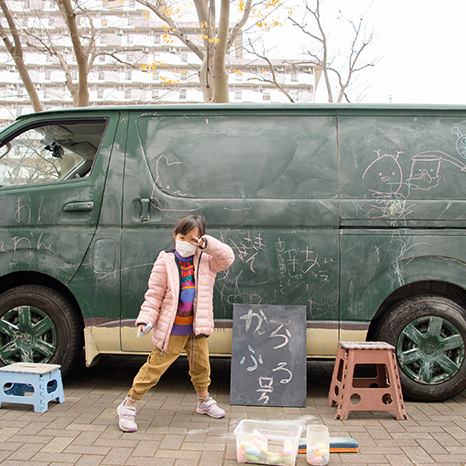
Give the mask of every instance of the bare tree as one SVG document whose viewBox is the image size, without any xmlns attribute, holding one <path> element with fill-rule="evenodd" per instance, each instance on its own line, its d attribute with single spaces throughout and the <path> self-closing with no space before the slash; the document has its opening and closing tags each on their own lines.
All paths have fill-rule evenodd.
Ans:
<svg viewBox="0 0 466 466">
<path fill-rule="evenodd" d="M 36 88 L 30 77 L 27 66 L 24 62 L 23 50 L 21 41 L 21 37 L 16 25 L 13 15 L 7 6 L 5 0 L 0 0 L 0 5 L 7 21 L 12 40 L 9 37 L 4 27 L 0 24 L 0 34 L 7 50 L 14 61 L 26 90 L 29 96 L 32 105 L 35 112 L 39 112 L 43 110 Z"/>
<path fill-rule="evenodd" d="M 245 0 L 239 3 L 240 8 L 236 23 L 231 23 L 232 13 L 230 9 L 231 0 L 188 0 L 193 9 L 190 13 L 197 17 L 197 27 L 184 27 L 171 8 L 177 5 L 177 0 L 137 0 L 153 12 L 167 24 L 167 34 L 178 39 L 200 58 L 201 64 L 197 70 L 204 100 L 208 102 L 228 102 L 228 77 L 226 67 L 226 55 L 239 41 L 245 27 L 261 26 L 265 19 L 282 6 L 281 0 Z M 126 51 L 142 51 L 142 48 L 133 46 L 110 52 L 97 46 L 98 38 L 102 31 L 94 27 L 92 12 L 86 11 L 81 0 L 54 0 L 61 13 L 66 31 L 66 35 L 71 42 L 77 65 L 78 77 L 77 84 L 72 75 L 73 66 L 57 38 L 56 33 L 52 34 L 50 29 L 41 23 L 44 12 L 31 10 L 16 14 L 19 18 L 26 17 L 30 20 L 32 15 L 36 15 L 35 26 L 24 24 L 20 31 L 11 26 L 5 31 L 1 31 L 2 38 L 6 39 L 18 60 L 17 65 L 21 73 L 21 63 L 27 74 L 27 68 L 22 59 L 22 51 L 20 39 L 29 47 L 54 58 L 61 66 L 65 75 L 65 83 L 73 99 L 73 106 L 85 106 L 89 104 L 89 93 L 88 76 L 94 62 L 99 55 L 112 55 L 115 61 L 139 69 L 136 59 L 129 63 L 121 58 L 120 53 Z M 14 46 L 8 38 L 8 34 L 16 33 Z M 35 87 L 30 79 L 30 88 L 35 92 Z M 26 78 L 22 79 L 28 89 Z M 36 102 L 40 104 L 36 91 Z M 2 5 L 8 0 L 0 0 Z"/>
<path fill-rule="evenodd" d="M 202 38 L 201 45 L 192 40 L 185 27 L 177 23 L 170 13 L 170 6 L 174 3 L 169 0 L 136 0 L 141 4 L 153 11 L 168 26 L 167 33 L 178 39 L 199 57 L 202 63 L 199 72 L 199 79 L 205 102 L 228 102 L 228 78 L 225 66 L 225 57 L 228 51 L 232 48 L 243 29 L 253 13 L 257 13 L 261 7 L 265 16 L 269 15 L 271 11 L 281 7 L 281 1 L 259 0 L 253 4 L 253 0 L 243 0 L 241 11 L 241 16 L 237 23 L 230 27 L 231 14 L 230 9 L 230 0 L 220 0 L 220 12 L 217 19 L 216 0 L 192 0 Z M 255 24 L 261 23 L 259 19 L 255 19 Z"/>
<path fill-rule="evenodd" d="M 111 56 L 117 62 L 136 68 L 136 64 L 131 64 L 119 57 L 120 53 L 131 51 L 141 51 L 141 47 L 120 47 L 117 51 L 109 52 L 101 50 L 97 47 L 97 40 L 101 31 L 95 28 L 92 17 L 87 10 L 82 8 L 79 1 L 74 1 L 74 5 L 68 0 L 55 0 L 65 22 L 68 33 L 71 40 L 78 69 L 78 84 L 73 83 L 71 68 L 60 48 L 55 46 L 56 37 L 51 37 L 46 27 L 42 29 L 37 33 L 28 30 L 28 46 L 29 46 L 56 58 L 60 64 L 65 74 L 65 83 L 73 99 L 73 106 L 87 106 L 89 102 L 89 92 L 88 75 L 97 57 L 101 55 Z M 79 26 L 78 16 L 84 17 L 86 26 Z"/>
<path fill-rule="evenodd" d="M 265 53 L 261 54 L 257 51 L 254 45 L 250 39 L 249 42 L 249 52 L 253 54 L 260 59 L 267 63 L 267 66 L 270 71 L 270 78 L 268 78 L 266 74 L 262 73 L 258 76 L 252 79 L 261 81 L 261 82 L 273 84 L 275 86 L 288 98 L 291 103 L 294 103 L 295 101 L 287 90 L 285 85 L 279 81 L 276 71 L 275 67 L 271 59 L 267 57 Z"/>
<path fill-rule="evenodd" d="M 8 31 L 0 23 L 0 34 L 8 51 L 14 60 L 24 85 L 27 90 L 32 104 L 35 111 L 43 110 L 34 84 L 29 74 L 27 64 L 24 63 L 23 46 L 30 49 L 34 49 L 57 60 L 65 75 L 65 84 L 73 99 L 73 106 L 87 106 L 89 102 L 89 92 L 88 75 L 97 57 L 101 55 L 109 55 L 116 62 L 138 69 L 138 64 L 129 63 L 121 58 L 121 54 L 129 51 L 133 52 L 142 51 L 141 47 L 137 46 L 123 47 L 109 51 L 97 47 L 97 41 L 102 31 L 94 26 L 92 14 L 82 7 L 80 0 L 55 0 L 63 18 L 66 35 L 71 41 L 77 65 L 78 81 L 73 81 L 72 73 L 75 68 L 68 58 L 56 35 L 52 35 L 50 29 L 43 24 L 43 11 L 31 9 L 15 18 L 6 5 L 6 0 L 0 0 L 0 4 L 8 24 Z M 29 24 L 20 20 L 24 17 L 29 19 Z"/>
<path fill-rule="evenodd" d="M 338 61 L 336 56 L 331 53 L 331 35 L 322 16 L 322 7 L 325 0 L 311 0 L 307 0 L 304 6 L 305 12 L 304 18 L 298 21 L 290 15 L 289 19 L 292 24 L 300 29 L 310 41 L 314 48 L 308 48 L 306 53 L 311 58 L 311 62 L 320 68 L 324 81 L 329 102 L 340 102 L 344 99 L 349 102 L 347 92 L 349 87 L 354 81 L 356 74 L 369 67 L 374 67 L 378 59 L 366 61 L 362 58 L 374 39 L 373 29 L 365 35 L 365 14 L 361 14 L 359 20 L 355 21 L 345 18 L 339 11 L 339 19 L 349 25 L 351 30 L 348 53 L 339 54 L 339 58 L 344 57 L 344 62 Z M 336 91 L 332 83 L 332 75 L 337 80 Z M 306 21 L 310 17 L 311 25 Z"/>
</svg>

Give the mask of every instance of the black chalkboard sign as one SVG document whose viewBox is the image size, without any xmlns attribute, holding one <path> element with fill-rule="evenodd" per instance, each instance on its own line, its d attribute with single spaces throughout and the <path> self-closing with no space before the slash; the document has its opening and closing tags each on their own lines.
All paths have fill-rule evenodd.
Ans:
<svg viewBox="0 0 466 466">
<path fill-rule="evenodd" d="M 306 306 L 258 305 L 242 305 L 233 306 L 233 328 L 231 370 L 230 405 L 297 407 L 304 407 L 306 403 Z"/>
</svg>

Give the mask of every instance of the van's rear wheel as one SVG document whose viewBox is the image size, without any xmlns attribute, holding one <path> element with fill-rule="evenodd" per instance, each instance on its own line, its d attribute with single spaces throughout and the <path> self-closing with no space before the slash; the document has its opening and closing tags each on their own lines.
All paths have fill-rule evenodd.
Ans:
<svg viewBox="0 0 466 466">
<path fill-rule="evenodd" d="M 380 323 L 376 332 L 376 339 L 388 342 L 395 346 L 403 392 L 407 398 L 424 401 L 440 401 L 453 397 L 466 389 L 466 311 L 452 300 L 439 296 L 419 296 L 402 301 L 388 312 Z"/>
<path fill-rule="evenodd" d="M 38 285 L 26 285 L 13 288 L 0 295 L 0 362 L 5 365 L 17 362 L 52 363 L 61 365 L 61 370 L 64 376 L 70 371 L 80 356 L 83 345 L 82 327 L 72 306 L 61 294 L 50 288 Z"/>
</svg>

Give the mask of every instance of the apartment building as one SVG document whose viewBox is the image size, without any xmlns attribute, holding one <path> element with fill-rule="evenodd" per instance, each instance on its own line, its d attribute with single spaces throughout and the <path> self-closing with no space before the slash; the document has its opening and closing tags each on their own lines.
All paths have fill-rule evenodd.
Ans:
<svg viewBox="0 0 466 466">
<path fill-rule="evenodd" d="M 90 105 L 174 103 L 192 103 L 204 101 L 199 82 L 200 58 L 180 41 L 167 33 L 167 26 L 151 12 L 134 0 L 88 0 L 81 3 L 83 9 L 77 19 L 83 45 L 92 49 L 89 78 Z M 78 80 L 78 70 L 68 30 L 54 0 L 9 0 L 7 4 L 17 19 L 17 24 L 23 35 L 22 39 L 24 58 L 44 109 L 73 106 L 72 93 L 66 85 L 67 78 L 75 86 Z M 296 59 L 272 60 L 273 72 L 267 61 L 247 52 L 243 45 L 247 38 L 240 34 L 235 44 L 229 51 L 226 62 L 229 79 L 229 100 L 236 103 L 275 102 L 313 102 L 318 73 L 313 66 Z M 9 122 L 19 115 L 33 111 L 28 96 L 15 65 L 4 44 L 0 40 L 0 125 Z M 199 26 L 194 22 L 183 24 L 183 29 L 193 42 L 202 42 Z M 5 18 L 0 15 L 3 27 L 8 28 Z M 274 79 L 282 86 L 282 90 L 273 83 Z"/>
</svg>

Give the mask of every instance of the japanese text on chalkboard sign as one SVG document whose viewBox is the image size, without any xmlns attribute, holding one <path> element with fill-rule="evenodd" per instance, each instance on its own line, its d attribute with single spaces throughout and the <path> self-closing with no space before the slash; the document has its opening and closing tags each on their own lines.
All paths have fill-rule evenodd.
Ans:
<svg viewBox="0 0 466 466">
<path fill-rule="evenodd" d="M 306 310 L 305 306 L 249 305 L 234 305 L 231 388 L 231 404 L 265 406 L 304 406 L 306 394 L 306 333 Z"/>
</svg>

